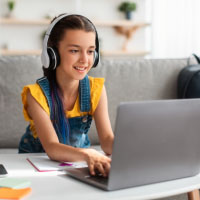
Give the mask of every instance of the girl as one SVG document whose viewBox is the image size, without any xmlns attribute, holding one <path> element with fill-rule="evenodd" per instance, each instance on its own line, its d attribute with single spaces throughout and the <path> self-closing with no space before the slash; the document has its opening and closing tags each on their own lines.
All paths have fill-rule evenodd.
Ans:
<svg viewBox="0 0 200 200">
<path fill-rule="evenodd" d="M 87 75 L 90 69 L 98 64 L 99 58 L 99 44 L 97 32 L 95 27 L 90 20 L 83 16 L 77 15 L 71 15 L 63 14 L 53 20 L 48 29 L 45 36 L 43 45 L 42 58 L 44 77 L 37 80 L 36 84 L 25 86 L 22 92 L 22 100 L 24 107 L 23 111 L 25 119 L 29 121 L 30 123 L 26 130 L 26 132 L 21 139 L 19 146 L 19 153 L 33 152 L 46 152 L 50 159 L 60 161 L 86 161 L 88 165 L 91 174 L 94 175 L 96 170 L 100 172 L 103 176 L 107 176 L 110 168 L 111 159 L 95 150 L 89 148 L 90 142 L 87 134 L 91 124 L 92 118 L 94 118 L 101 146 L 104 152 L 109 155 L 112 153 L 112 146 L 114 137 L 112 131 L 108 114 L 106 90 L 105 90 L 103 78 L 94 78 Z"/>
</svg>

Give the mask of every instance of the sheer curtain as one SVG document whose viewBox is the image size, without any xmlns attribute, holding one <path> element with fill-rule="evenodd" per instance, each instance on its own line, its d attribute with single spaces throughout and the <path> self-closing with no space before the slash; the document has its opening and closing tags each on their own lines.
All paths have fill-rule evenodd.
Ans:
<svg viewBox="0 0 200 200">
<path fill-rule="evenodd" d="M 152 57 L 157 58 L 161 58 L 188 57 L 191 53 L 195 53 L 200 55 L 200 0 L 152 0 Z"/>
</svg>

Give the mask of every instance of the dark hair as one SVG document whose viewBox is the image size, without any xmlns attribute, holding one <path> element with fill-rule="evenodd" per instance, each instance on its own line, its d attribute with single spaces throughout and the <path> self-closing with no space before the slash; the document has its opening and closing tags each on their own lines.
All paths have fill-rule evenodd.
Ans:
<svg viewBox="0 0 200 200">
<path fill-rule="evenodd" d="M 92 32 L 96 33 L 96 30 L 94 26 L 86 17 L 79 15 L 70 15 L 61 19 L 61 20 L 56 23 L 51 32 L 48 41 L 48 47 L 51 47 L 57 50 L 58 52 L 58 47 L 59 43 L 63 38 L 66 30 L 83 30 L 87 32 Z M 44 68 L 43 66 L 44 77 L 45 75 L 49 80 L 50 81 L 51 79 L 55 79 L 55 70 L 52 70 L 48 68 Z M 51 21 L 51 23 L 57 18 L 57 17 Z M 62 15 L 64 14 L 62 14 L 58 16 L 58 17 Z"/>
</svg>

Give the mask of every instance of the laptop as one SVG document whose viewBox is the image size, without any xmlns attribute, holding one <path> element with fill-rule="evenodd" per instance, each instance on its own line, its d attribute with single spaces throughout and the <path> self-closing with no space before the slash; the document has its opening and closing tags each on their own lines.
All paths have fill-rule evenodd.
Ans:
<svg viewBox="0 0 200 200">
<path fill-rule="evenodd" d="M 75 178 L 105 190 L 115 190 L 155 183 L 183 178 L 193 176 L 199 173 L 200 165 L 200 99 L 187 99 L 183 100 L 159 100 L 153 101 L 131 102 L 122 103 L 118 106 L 114 132 L 115 136 L 113 147 L 111 166 L 108 178 L 92 176 L 89 173 L 88 168 L 75 168 L 67 169 L 67 174 Z"/>
</svg>

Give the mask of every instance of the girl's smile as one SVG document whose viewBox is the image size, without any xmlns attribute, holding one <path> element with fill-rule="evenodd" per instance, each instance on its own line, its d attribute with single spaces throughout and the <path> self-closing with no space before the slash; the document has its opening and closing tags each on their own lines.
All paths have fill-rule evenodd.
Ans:
<svg viewBox="0 0 200 200">
<path fill-rule="evenodd" d="M 77 66 L 74 66 L 74 69 L 81 73 L 85 72 L 87 68 L 88 67 L 84 67 L 80 66 L 81 67 Z"/>
</svg>

